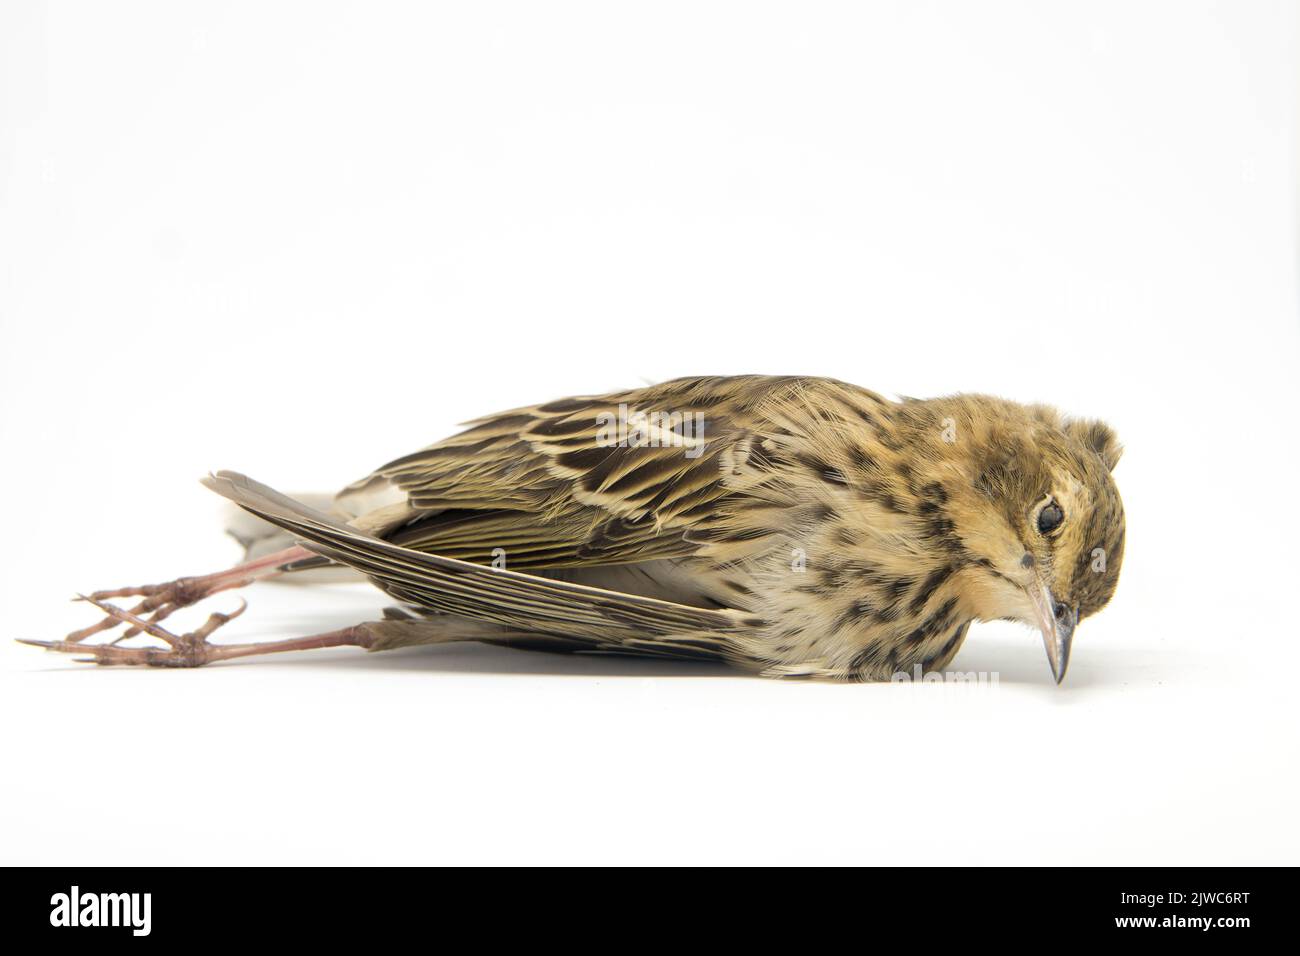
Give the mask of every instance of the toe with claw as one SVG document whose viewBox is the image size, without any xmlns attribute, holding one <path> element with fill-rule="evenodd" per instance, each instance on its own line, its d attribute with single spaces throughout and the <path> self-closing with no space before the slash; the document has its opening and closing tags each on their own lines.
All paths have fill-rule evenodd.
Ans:
<svg viewBox="0 0 1300 956">
<path fill-rule="evenodd" d="M 105 621 L 96 627 L 77 632 L 60 641 L 19 640 L 23 643 L 65 653 L 78 653 L 88 655 L 77 660 L 107 665 L 145 665 L 165 667 L 198 667 L 214 659 L 216 647 L 206 639 L 220 627 L 241 615 L 248 605 L 242 599 L 236 611 L 226 613 L 214 612 L 200 628 L 184 634 L 175 634 L 160 626 L 156 608 L 149 618 L 142 617 L 140 607 L 128 610 L 107 602 L 103 592 L 78 597 L 93 604 L 105 614 Z M 140 632 L 164 641 L 166 647 L 121 647 L 119 641 Z M 88 644 L 83 642 L 88 635 L 124 624 L 128 629 L 112 642 L 99 644 Z"/>
<path fill-rule="evenodd" d="M 214 585 L 204 578 L 188 577 L 161 584 L 100 591 L 78 596 L 77 600 L 88 601 L 104 612 L 105 617 L 95 624 L 68 634 L 63 641 L 70 644 L 77 644 L 96 634 L 111 630 L 121 625 L 126 625 L 125 630 L 113 640 L 114 644 L 141 633 L 151 633 L 147 625 L 158 625 L 176 611 L 189 606 L 219 591 L 249 583 L 251 581 L 235 581 Z M 127 611 L 105 602 L 122 597 L 138 597 L 143 599 Z"/>
</svg>

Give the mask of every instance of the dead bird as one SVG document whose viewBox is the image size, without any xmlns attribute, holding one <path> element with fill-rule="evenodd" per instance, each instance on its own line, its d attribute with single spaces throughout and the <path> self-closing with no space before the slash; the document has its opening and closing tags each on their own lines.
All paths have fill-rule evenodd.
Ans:
<svg viewBox="0 0 1300 956">
<path fill-rule="evenodd" d="M 85 597 L 106 615 L 100 622 L 57 641 L 27 641 L 99 663 L 188 667 L 257 654 L 346 645 L 373 650 L 467 640 L 560 651 L 719 659 L 765 676 L 876 681 L 904 672 L 943 669 L 957 653 L 972 621 L 1015 619 L 1041 631 L 1054 679 L 1064 679 L 1077 623 L 1107 605 L 1116 587 L 1124 550 L 1125 518 L 1112 473 L 1122 450 L 1111 428 L 1099 421 L 1068 419 L 1050 407 L 975 395 L 894 401 L 857 386 L 820 377 L 690 377 L 620 393 L 569 398 L 480 418 L 458 434 L 389 463 L 335 495 L 325 508 L 310 507 L 234 472 L 218 472 L 203 483 L 283 534 L 283 547 L 217 573 L 152 585 L 99 591 Z M 224 590 L 326 564 L 352 567 L 402 604 L 382 619 L 307 637 L 253 644 L 213 644 L 208 636 L 240 612 L 212 614 L 199 630 L 177 635 L 161 625 L 172 612 Z M 122 639 L 144 633 L 163 646 L 124 646 Z M 112 642 L 87 640 L 122 627 Z M 139 597 L 130 610 L 110 602 Z"/>
</svg>

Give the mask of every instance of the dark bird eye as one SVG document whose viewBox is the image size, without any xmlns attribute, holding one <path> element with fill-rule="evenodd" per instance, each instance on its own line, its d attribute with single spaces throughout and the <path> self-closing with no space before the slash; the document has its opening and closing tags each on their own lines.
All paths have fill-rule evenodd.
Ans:
<svg viewBox="0 0 1300 956">
<path fill-rule="evenodd" d="M 1045 535 L 1050 533 L 1060 526 L 1064 519 L 1064 512 L 1056 502 L 1052 500 L 1039 513 L 1037 523 L 1038 531 Z"/>
</svg>

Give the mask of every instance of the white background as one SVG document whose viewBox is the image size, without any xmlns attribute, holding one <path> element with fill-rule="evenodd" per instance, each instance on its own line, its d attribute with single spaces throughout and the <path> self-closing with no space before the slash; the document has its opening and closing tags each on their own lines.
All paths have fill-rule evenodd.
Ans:
<svg viewBox="0 0 1300 956">
<path fill-rule="evenodd" d="M 221 504 L 195 481 L 210 468 L 235 467 L 288 491 L 330 490 L 491 410 L 687 374 L 809 373 L 912 396 L 978 389 L 1109 419 L 1128 446 L 1117 474 L 1129 515 L 1128 552 L 1117 599 L 1080 630 L 1067 683 L 1053 687 L 1038 636 L 1012 625 L 976 625 L 954 667 L 1000 673 L 998 687 L 789 685 L 702 667 L 559 658 L 465 645 L 368 656 L 349 648 L 177 672 L 96 668 L 0 641 L 0 862 L 41 864 L 422 862 L 1297 863 L 1297 357 L 1297 15 L 1294 3 L 454 4 L 5 3 L 0 10 L 0 357 L 3 637 L 53 638 L 94 618 L 72 592 L 214 570 L 238 556 L 219 531 Z M 260 586 L 227 639 L 283 638 L 367 619 L 386 601 L 370 588 Z"/>
</svg>

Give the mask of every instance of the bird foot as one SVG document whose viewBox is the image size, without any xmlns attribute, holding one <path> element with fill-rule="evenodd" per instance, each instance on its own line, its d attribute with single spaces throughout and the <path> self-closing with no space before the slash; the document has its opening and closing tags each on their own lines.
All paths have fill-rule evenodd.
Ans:
<svg viewBox="0 0 1300 956">
<path fill-rule="evenodd" d="M 251 583 L 251 578 L 237 581 L 226 581 L 221 574 L 202 577 L 183 577 L 167 583 L 97 591 L 77 598 L 93 604 L 104 612 L 104 617 L 94 625 L 71 632 L 64 639 L 64 643 L 76 645 L 95 635 L 125 625 L 125 630 L 111 641 L 109 646 L 142 633 L 152 633 L 149 627 L 156 627 L 178 610 L 190 606 L 219 591 Z M 142 599 L 127 611 L 107 602 L 121 597 L 138 597 Z"/>
<path fill-rule="evenodd" d="M 192 605 L 220 592 L 244 587 L 257 580 L 278 575 L 288 564 L 315 556 L 301 547 L 294 547 L 211 574 L 181 577 L 165 583 L 96 591 L 77 599 L 89 601 L 104 611 L 105 616 L 95 624 L 70 633 L 63 639 L 66 644 L 78 644 L 95 635 L 124 625 L 126 629 L 112 640 L 113 644 L 148 631 L 148 625 L 158 626 L 176 611 Z M 136 604 L 125 612 L 115 605 L 105 603 L 119 598 L 141 598 Z"/>
<path fill-rule="evenodd" d="M 65 653 L 79 653 L 88 655 L 77 660 L 105 665 L 144 665 L 166 667 L 197 667 L 223 656 L 221 647 L 209 643 L 207 638 L 220 627 L 241 615 L 248 605 L 242 599 L 238 609 L 229 613 L 215 612 L 197 630 L 183 634 L 175 634 L 159 625 L 157 609 L 149 619 L 141 617 L 135 610 L 127 610 L 107 602 L 102 596 L 113 592 L 98 592 L 79 598 L 93 604 L 104 613 L 107 624 L 77 632 L 60 641 L 42 641 L 19 639 L 21 643 Z M 96 644 L 83 643 L 86 635 L 125 624 L 128 629 L 111 642 Z M 118 643 L 129 635 L 144 633 L 162 640 L 167 646 L 123 647 Z M 144 589 L 121 589 L 129 594 L 140 594 Z M 178 604 L 163 616 L 184 605 Z"/>
</svg>

